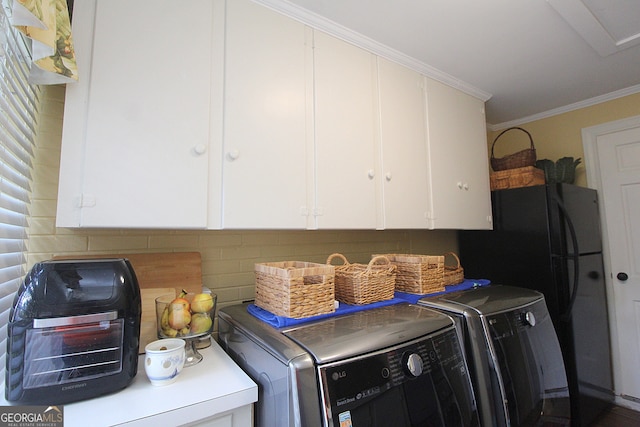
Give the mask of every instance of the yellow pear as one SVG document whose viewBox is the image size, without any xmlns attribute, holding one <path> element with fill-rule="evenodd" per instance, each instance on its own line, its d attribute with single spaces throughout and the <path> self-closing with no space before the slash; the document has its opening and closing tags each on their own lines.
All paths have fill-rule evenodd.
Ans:
<svg viewBox="0 0 640 427">
<path fill-rule="evenodd" d="M 191 320 L 191 324 L 190 329 L 192 334 L 198 334 L 206 332 L 210 330 L 212 326 L 212 319 L 205 313 L 194 313 Z"/>
<path fill-rule="evenodd" d="M 177 336 L 178 335 L 178 331 L 175 329 L 171 328 L 167 326 L 168 327 L 163 327 L 162 330 L 163 334 L 167 337 L 173 338 Z"/>
<path fill-rule="evenodd" d="M 169 304 L 168 315 L 168 323 L 170 327 L 174 329 L 179 330 L 189 325 L 191 321 L 191 314 L 189 310 L 188 306 L 181 302 L 175 303 L 173 302 Z"/>
<path fill-rule="evenodd" d="M 195 313 L 203 313 L 207 312 L 211 310 L 213 306 L 213 299 L 211 294 L 203 293 L 199 293 L 194 296 L 191 302 L 191 311 Z"/>
<path fill-rule="evenodd" d="M 182 305 L 185 310 L 189 311 L 190 309 L 190 304 L 188 300 L 184 297 L 188 294 L 183 290 L 178 297 L 171 301 L 170 306 L 173 306 Z"/>
</svg>

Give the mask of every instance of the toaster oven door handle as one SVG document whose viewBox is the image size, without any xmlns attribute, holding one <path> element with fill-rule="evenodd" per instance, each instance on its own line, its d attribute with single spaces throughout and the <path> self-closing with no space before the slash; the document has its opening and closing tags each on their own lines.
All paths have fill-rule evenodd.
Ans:
<svg viewBox="0 0 640 427">
<path fill-rule="evenodd" d="M 100 322 L 105 321 L 111 321 L 117 319 L 117 311 L 110 311 L 108 312 L 75 316 L 51 318 L 35 319 L 33 321 L 33 328 L 40 328 L 66 326 Z"/>
</svg>

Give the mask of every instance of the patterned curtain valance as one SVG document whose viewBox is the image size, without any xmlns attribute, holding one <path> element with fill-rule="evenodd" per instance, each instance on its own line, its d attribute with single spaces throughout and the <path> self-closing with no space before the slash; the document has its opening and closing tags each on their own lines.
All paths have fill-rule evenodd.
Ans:
<svg viewBox="0 0 640 427">
<path fill-rule="evenodd" d="M 70 16 L 66 0 L 13 0 L 11 23 L 27 37 L 32 40 L 32 63 L 30 71 L 29 82 L 33 84 L 57 84 L 73 82 L 78 80 L 78 73 L 72 39 Z"/>
</svg>

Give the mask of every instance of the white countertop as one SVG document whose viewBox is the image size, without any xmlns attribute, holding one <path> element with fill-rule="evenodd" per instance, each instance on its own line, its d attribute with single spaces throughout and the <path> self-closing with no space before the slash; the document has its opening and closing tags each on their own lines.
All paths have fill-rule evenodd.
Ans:
<svg viewBox="0 0 640 427">
<path fill-rule="evenodd" d="M 129 386 L 118 392 L 84 401 L 64 405 L 64 427 L 109 426 L 127 423 L 138 426 L 162 426 L 186 424 L 254 403 L 258 398 L 257 386 L 232 360 L 213 339 L 212 346 L 198 351 L 203 355 L 203 360 L 196 365 L 183 369 L 175 383 L 164 386 L 153 386 L 146 376 L 144 368 L 144 355 L 140 355 L 137 375 Z M 2 405 L 9 405 L 2 397 Z"/>
</svg>

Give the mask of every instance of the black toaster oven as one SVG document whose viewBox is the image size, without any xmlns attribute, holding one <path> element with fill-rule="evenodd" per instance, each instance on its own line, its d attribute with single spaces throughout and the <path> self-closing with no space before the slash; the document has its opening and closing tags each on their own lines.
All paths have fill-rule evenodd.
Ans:
<svg viewBox="0 0 640 427">
<path fill-rule="evenodd" d="M 15 297 L 8 324 L 5 390 L 5 397 L 8 401 L 31 404 L 63 404 L 90 398 L 125 388 L 129 385 L 137 373 L 141 310 L 140 291 L 135 272 L 127 259 L 96 259 L 90 260 L 54 260 L 36 263 L 26 276 Z"/>
</svg>

